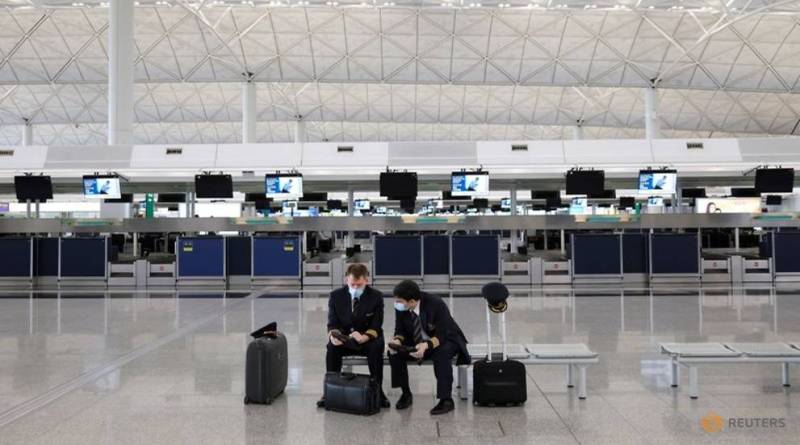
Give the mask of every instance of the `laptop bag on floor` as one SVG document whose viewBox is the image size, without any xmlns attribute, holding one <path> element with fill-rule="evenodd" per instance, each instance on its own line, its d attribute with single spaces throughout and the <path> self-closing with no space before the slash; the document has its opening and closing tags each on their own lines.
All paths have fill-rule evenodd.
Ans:
<svg viewBox="0 0 800 445">
<path fill-rule="evenodd" d="M 246 374 L 244 403 L 271 404 L 277 396 L 283 392 L 286 386 L 288 377 L 288 358 L 286 337 L 281 332 L 274 332 L 255 339 L 248 346 L 246 356 Z"/>
<path fill-rule="evenodd" d="M 484 406 L 512 406 L 524 404 L 527 398 L 526 370 L 525 365 L 518 361 L 508 359 L 506 348 L 506 336 L 505 313 L 501 314 L 502 354 L 492 354 L 491 347 L 491 323 L 489 310 L 487 306 L 487 357 L 476 362 L 473 366 L 473 404 Z"/>
<path fill-rule="evenodd" d="M 364 415 L 371 415 L 380 411 L 380 389 L 376 381 L 368 375 L 349 373 L 328 372 L 325 376 L 324 386 L 325 410 Z"/>
</svg>

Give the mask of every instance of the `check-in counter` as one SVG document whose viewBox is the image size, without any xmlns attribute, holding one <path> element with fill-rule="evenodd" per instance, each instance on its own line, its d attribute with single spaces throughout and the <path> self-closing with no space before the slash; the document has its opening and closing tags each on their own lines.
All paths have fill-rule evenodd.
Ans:
<svg viewBox="0 0 800 445">
<path fill-rule="evenodd" d="M 709 255 L 704 257 L 701 259 L 702 271 L 702 275 L 701 279 L 702 283 L 731 283 L 732 279 L 731 270 L 731 258 L 724 255 Z"/>
<path fill-rule="evenodd" d="M 445 286 L 449 286 L 450 280 L 450 237 L 446 235 L 423 235 L 423 281 L 426 286 L 435 286 L 440 285 Z"/>
<path fill-rule="evenodd" d="M 507 285 L 523 285 L 528 286 L 532 285 L 531 266 L 530 258 L 526 255 L 514 254 L 505 254 L 502 258 L 501 269 L 502 267 L 502 274 L 501 281 Z"/>
<path fill-rule="evenodd" d="M 0 285 L 5 285 L 17 287 L 21 286 L 28 287 L 32 286 L 34 277 L 34 242 L 32 238 L 28 237 L 4 237 L 0 239 L 0 256 Z"/>
<path fill-rule="evenodd" d="M 600 284 L 621 283 L 623 279 L 622 236 L 618 234 L 608 233 L 592 233 L 590 234 L 572 234 L 571 239 L 571 247 L 572 273 L 573 283 L 580 284 Z"/>
<path fill-rule="evenodd" d="M 532 253 L 530 261 L 532 284 L 569 284 L 572 282 L 571 261 L 565 255 L 558 251 L 536 251 Z"/>
<path fill-rule="evenodd" d="M 302 251 L 301 238 L 297 236 L 254 236 L 252 240 L 252 283 L 260 285 L 289 286 L 300 286 L 302 278 Z"/>
<path fill-rule="evenodd" d="M 334 288 L 334 281 L 338 281 L 333 279 L 335 270 L 342 271 L 343 257 L 343 252 L 337 252 L 335 253 L 323 253 L 317 256 L 309 258 L 303 262 L 303 276 L 302 278 L 304 286 L 319 286 L 327 288 Z"/>
<path fill-rule="evenodd" d="M 702 275 L 702 270 L 700 250 L 700 240 L 697 233 L 650 233 L 649 246 L 650 284 L 679 283 L 699 283 Z"/>
<path fill-rule="evenodd" d="M 252 255 L 251 251 L 252 243 L 250 236 L 229 236 L 225 238 L 226 246 L 225 250 L 226 254 L 226 265 L 227 281 L 229 286 L 245 286 L 249 287 L 251 285 L 252 267 Z"/>
<path fill-rule="evenodd" d="M 137 286 L 136 268 L 134 260 L 119 260 L 109 262 L 109 268 L 108 287 L 133 287 Z"/>
<path fill-rule="evenodd" d="M 204 236 L 199 237 L 179 237 L 176 241 L 176 256 L 177 286 L 197 286 L 201 285 L 224 286 L 226 281 L 226 269 L 225 238 L 220 236 Z"/>
<path fill-rule="evenodd" d="M 795 282 L 800 281 L 800 247 L 800 232 L 794 231 L 771 232 L 768 246 L 774 272 L 774 280 L 776 283 L 783 282 Z"/>
<path fill-rule="evenodd" d="M 742 283 L 768 283 L 773 281 L 773 269 L 772 258 L 766 258 L 742 256 L 740 259 L 742 264 L 741 269 Z"/>
<path fill-rule="evenodd" d="M 150 253 L 146 259 L 145 266 L 146 278 L 144 282 L 145 286 L 164 287 L 175 287 L 177 282 L 176 269 L 176 255 L 164 253 Z M 143 282 L 140 276 L 137 282 L 137 286 Z M 140 266 L 139 262 L 136 266 Z"/>
<path fill-rule="evenodd" d="M 108 237 L 68 237 L 59 239 L 59 286 L 66 286 L 76 285 L 81 286 L 100 286 L 104 287 L 108 285 L 109 264 L 108 260 L 109 254 L 109 248 Z"/>
<path fill-rule="evenodd" d="M 375 236 L 373 241 L 374 249 L 374 268 L 373 273 L 375 286 L 392 286 L 403 280 L 411 280 L 421 284 L 423 276 L 423 244 L 422 236 L 416 235 L 389 235 L 385 236 Z"/>
<path fill-rule="evenodd" d="M 498 235 L 452 235 L 451 242 L 450 259 L 451 257 L 450 271 L 451 285 L 457 286 L 462 285 L 469 286 L 482 285 L 490 281 L 500 281 L 501 266 Z"/>
</svg>

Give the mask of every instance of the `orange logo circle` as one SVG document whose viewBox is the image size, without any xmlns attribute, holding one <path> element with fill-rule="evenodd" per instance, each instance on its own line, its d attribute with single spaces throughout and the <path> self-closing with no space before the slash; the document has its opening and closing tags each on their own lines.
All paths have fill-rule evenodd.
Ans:
<svg viewBox="0 0 800 445">
<path fill-rule="evenodd" d="M 709 413 L 702 417 L 700 423 L 703 430 L 710 433 L 714 433 L 719 432 L 722 430 L 724 422 L 723 423 L 723 418 L 711 410 Z"/>
</svg>

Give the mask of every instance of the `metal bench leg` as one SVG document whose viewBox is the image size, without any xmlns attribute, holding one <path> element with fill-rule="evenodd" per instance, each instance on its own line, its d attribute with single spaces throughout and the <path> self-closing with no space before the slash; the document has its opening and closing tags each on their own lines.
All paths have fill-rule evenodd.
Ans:
<svg viewBox="0 0 800 445">
<path fill-rule="evenodd" d="M 574 365 L 568 364 L 567 367 L 567 387 L 569 388 L 573 388 L 575 384 L 574 367 Z"/>
<path fill-rule="evenodd" d="M 582 400 L 586 399 L 587 395 L 586 380 L 586 365 L 579 365 L 578 368 L 579 373 L 578 390 L 578 399 Z"/>
<path fill-rule="evenodd" d="M 699 395 L 698 384 L 698 371 L 696 366 L 689 366 L 689 395 L 691 399 L 697 399 Z"/>
<path fill-rule="evenodd" d="M 679 367 L 678 363 L 674 358 L 671 362 L 671 387 L 678 387 L 679 385 Z"/>
<path fill-rule="evenodd" d="M 457 375 L 458 382 L 458 388 L 459 396 L 461 400 L 468 400 L 468 375 L 467 373 L 468 369 L 468 365 L 458 365 L 458 377 Z"/>
<path fill-rule="evenodd" d="M 790 372 L 789 368 L 790 364 L 788 363 L 782 363 L 782 382 L 784 387 L 790 387 Z"/>
</svg>

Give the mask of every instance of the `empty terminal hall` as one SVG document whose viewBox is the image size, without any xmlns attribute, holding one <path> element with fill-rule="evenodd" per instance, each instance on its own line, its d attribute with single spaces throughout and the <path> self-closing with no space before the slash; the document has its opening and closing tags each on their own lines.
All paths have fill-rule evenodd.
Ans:
<svg viewBox="0 0 800 445">
<path fill-rule="evenodd" d="M 800 0 L 529 0 L 476 2 L 463 0 L 83 0 L 0 0 L 0 445 L 264 445 L 485 445 L 796 444 L 800 435 L 800 185 Z"/>
</svg>

